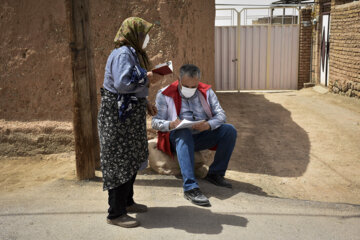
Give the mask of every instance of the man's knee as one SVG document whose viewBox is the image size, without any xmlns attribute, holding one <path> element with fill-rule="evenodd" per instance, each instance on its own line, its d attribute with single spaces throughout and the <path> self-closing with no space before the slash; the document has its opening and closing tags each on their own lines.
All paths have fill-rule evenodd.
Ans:
<svg viewBox="0 0 360 240">
<path fill-rule="evenodd" d="M 176 146 L 178 142 L 185 142 L 188 144 L 193 144 L 193 140 L 191 131 L 188 129 L 185 128 L 183 129 L 176 130 L 171 132 L 170 136 L 170 140 L 172 144 L 174 147 Z"/>
<path fill-rule="evenodd" d="M 173 138 L 185 138 L 192 137 L 192 131 L 191 133 L 190 129 L 184 128 L 185 129 L 181 129 L 173 131 L 172 134 L 171 134 Z"/>
<path fill-rule="evenodd" d="M 233 138 L 235 140 L 237 136 L 237 131 L 233 125 L 231 124 L 224 124 L 222 125 L 221 126 L 223 133 L 224 131 L 224 136 L 226 136 L 228 138 Z"/>
</svg>

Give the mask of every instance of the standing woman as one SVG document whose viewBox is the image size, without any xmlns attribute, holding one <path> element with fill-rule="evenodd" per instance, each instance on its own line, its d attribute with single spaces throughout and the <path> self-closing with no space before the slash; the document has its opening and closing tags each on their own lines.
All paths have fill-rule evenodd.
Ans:
<svg viewBox="0 0 360 240">
<path fill-rule="evenodd" d="M 141 18 L 133 17 L 125 19 L 114 39 L 115 47 L 108 58 L 105 70 L 104 83 L 101 92 L 101 105 L 98 117 L 98 125 L 101 151 L 100 155 L 103 178 L 103 189 L 108 191 L 108 200 L 109 206 L 107 220 L 108 223 L 124 227 L 135 227 L 140 224 L 136 219 L 127 215 L 127 213 L 147 212 L 147 206 L 135 203 L 133 199 L 133 186 L 137 172 L 142 164 L 147 161 L 148 155 L 148 147 L 146 129 L 146 108 L 152 116 L 157 112 L 156 108 L 147 102 L 148 89 L 150 84 L 160 78 L 155 78 L 150 70 L 150 65 L 148 57 L 144 49 L 149 41 L 148 31 L 154 26 Z"/>
</svg>

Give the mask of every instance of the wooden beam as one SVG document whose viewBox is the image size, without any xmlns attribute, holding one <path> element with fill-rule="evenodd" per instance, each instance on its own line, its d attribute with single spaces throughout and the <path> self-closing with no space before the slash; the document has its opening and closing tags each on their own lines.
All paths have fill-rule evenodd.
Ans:
<svg viewBox="0 0 360 240">
<path fill-rule="evenodd" d="M 95 177 L 95 169 L 99 164 L 99 147 L 97 129 L 97 110 L 96 87 L 96 83 L 93 65 L 93 59 L 90 45 L 89 0 L 65 0 L 69 30 L 70 48 L 72 72 L 73 104 L 73 121 L 75 140 L 76 164 L 76 169 L 77 177 L 81 180 Z"/>
</svg>

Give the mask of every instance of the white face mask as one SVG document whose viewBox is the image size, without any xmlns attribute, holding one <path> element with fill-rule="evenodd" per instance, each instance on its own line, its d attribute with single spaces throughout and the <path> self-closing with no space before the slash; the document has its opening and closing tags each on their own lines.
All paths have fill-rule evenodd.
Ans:
<svg viewBox="0 0 360 240">
<path fill-rule="evenodd" d="M 192 97 L 195 93 L 197 88 L 189 88 L 182 86 L 181 91 L 182 95 L 186 98 L 188 98 Z"/>
<path fill-rule="evenodd" d="M 148 44 L 150 39 L 149 34 L 147 34 L 143 43 L 142 48 L 143 49 L 145 49 L 146 48 Z"/>
</svg>

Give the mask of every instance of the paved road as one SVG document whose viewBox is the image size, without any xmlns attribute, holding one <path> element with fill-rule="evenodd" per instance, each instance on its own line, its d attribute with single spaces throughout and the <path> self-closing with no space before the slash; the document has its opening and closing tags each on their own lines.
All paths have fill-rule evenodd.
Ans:
<svg viewBox="0 0 360 240">
<path fill-rule="evenodd" d="M 39 240 L 58 239 L 138 239 L 278 239 L 360 239 L 360 206 L 354 205 L 292 200 L 268 197 L 260 191 L 255 191 L 248 193 L 251 188 L 245 183 L 236 183 L 233 190 L 220 188 L 200 180 L 200 185 L 204 193 L 209 196 L 212 203 L 212 207 L 198 207 L 191 204 L 182 197 L 181 180 L 172 176 L 146 175 L 139 175 L 135 187 L 135 201 L 149 205 L 149 212 L 135 215 L 141 222 L 141 226 L 134 229 L 126 229 L 106 224 L 107 194 L 101 190 L 101 181 L 90 181 L 80 182 L 72 180 L 56 180 L 33 188 L 21 189 L 11 193 L 2 193 L 0 197 L 0 239 L 8 240 L 13 239 L 35 239 Z"/>
</svg>

